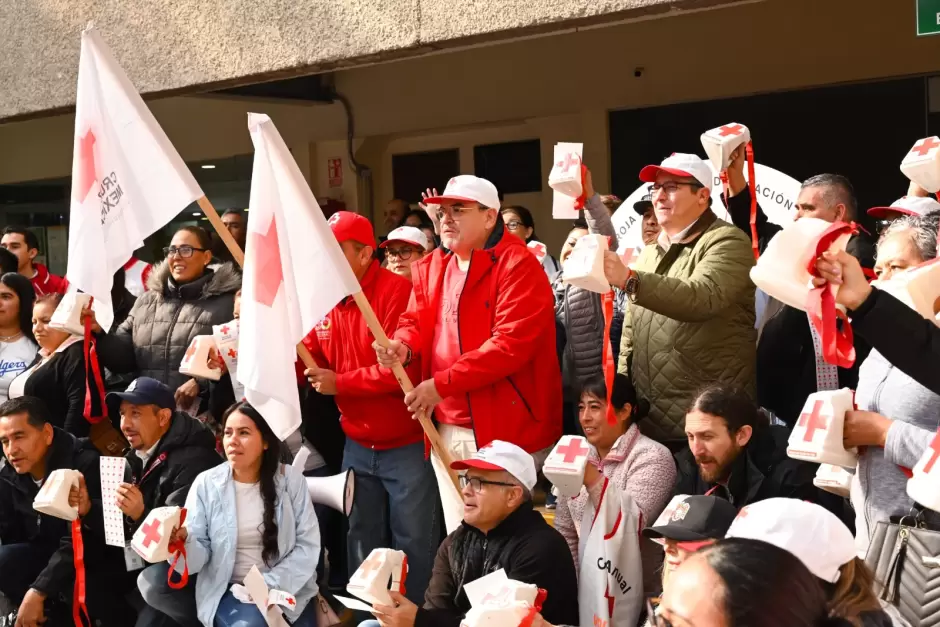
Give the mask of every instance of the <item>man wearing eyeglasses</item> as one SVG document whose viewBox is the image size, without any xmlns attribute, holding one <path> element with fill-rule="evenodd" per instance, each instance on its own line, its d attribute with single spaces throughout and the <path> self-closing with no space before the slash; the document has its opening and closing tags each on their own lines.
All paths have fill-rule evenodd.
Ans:
<svg viewBox="0 0 940 627">
<path fill-rule="evenodd" d="M 538 467 L 561 435 L 561 378 L 555 343 L 554 297 L 539 262 L 521 239 L 508 232 L 502 220 L 497 190 L 491 182 L 471 175 L 452 177 L 443 194 L 426 198 L 425 203 L 436 205 L 443 245 L 412 266 L 413 295 L 389 349 L 374 345 L 380 364 L 391 367 L 397 360 L 407 365 L 420 360 L 421 382 L 404 399 L 412 413 L 433 411 L 445 446 L 456 459 L 465 459 L 480 447 L 496 439 L 510 442 L 537 456 Z M 448 532 L 458 528 L 464 506 L 438 456 L 432 453 Z"/>
<path fill-rule="evenodd" d="M 684 418 L 696 391 L 706 383 L 720 381 L 741 386 L 753 395 L 756 345 L 754 288 L 748 273 L 755 262 L 748 237 L 736 227 L 717 218 L 711 210 L 711 169 L 696 155 L 675 153 L 660 164 L 641 169 L 640 180 L 649 183 L 655 215 L 662 229 L 654 244 L 645 247 L 631 271 L 614 251 L 605 252 L 605 273 L 610 283 L 624 290 L 630 302 L 625 314 L 618 367 L 621 372 L 631 376 L 639 395 L 651 402 L 650 418 L 640 425 L 645 434 L 677 450 L 685 446 Z"/>
<path fill-rule="evenodd" d="M 460 477 L 465 502 L 463 524 L 442 542 L 437 551 L 432 578 L 422 607 L 415 605 L 396 592 L 390 592 L 396 607 L 376 605 L 376 615 L 382 627 L 457 627 L 472 607 L 464 586 L 501 568 L 509 579 L 537 586 L 548 593 L 540 613 L 546 622 L 559 625 L 579 625 L 577 578 L 572 556 L 562 536 L 545 521 L 541 514 L 533 509 L 531 491 L 536 482 L 536 469 L 531 454 L 512 444 L 495 439 L 468 459 L 451 464 L 453 469 L 467 472 Z M 497 589 L 483 591 L 481 595 L 499 593 Z"/>
<path fill-rule="evenodd" d="M 411 268 L 412 264 L 424 257 L 429 247 L 429 241 L 426 235 L 419 228 L 408 226 L 403 226 L 395 229 L 390 232 L 386 241 L 378 246 L 385 251 L 388 270 L 411 281 Z"/>
</svg>

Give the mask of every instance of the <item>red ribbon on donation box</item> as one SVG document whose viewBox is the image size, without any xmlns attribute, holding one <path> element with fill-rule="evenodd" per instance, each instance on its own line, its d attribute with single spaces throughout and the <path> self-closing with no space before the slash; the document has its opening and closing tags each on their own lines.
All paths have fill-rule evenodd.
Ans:
<svg viewBox="0 0 940 627">
<path fill-rule="evenodd" d="M 583 210 L 587 199 L 586 196 L 586 192 L 584 189 L 584 183 L 587 173 L 587 168 L 583 163 L 580 167 L 581 176 L 582 194 L 575 200 L 574 207 L 577 210 Z"/>
<path fill-rule="evenodd" d="M 751 199 L 749 222 L 750 226 L 752 241 L 752 248 L 755 259 L 759 259 L 759 239 L 757 229 L 757 203 L 756 180 L 754 154 L 752 142 L 749 141 L 745 146 L 745 155 L 748 167 L 748 183 Z M 723 186 L 724 195 L 726 202 L 730 199 L 729 182 L 727 170 L 723 170 L 718 174 Z"/>
<path fill-rule="evenodd" d="M 545 589 L 539 588 L 537 594 L 533 607 L 529 609 L 526 615 L 519 624 L 519 627 L 531 627 L 535 617 L 541 610 L 544 603 L 547 597 L 547 592 Z"/>
<path fill-rule="evenodd" d="M 185 541 L 179 540 L 175 540 L 168 545 L 168 551 L 175 554 L 167 576 L 167 583 L 170 588 L 178 591 L 187 585 L 189 578 L 188 565 L 185 546 Z M 172 577 L 180 557 L 183 559 L 183 571 L 178 582 L 173 582 Z M 182 508 L 180 514 L 179 528 L 182 528 L 185 521 L 187 510 Z"/>
<path fill-rule="evenodd" d="M 823 357 L 826 362 L 842 368 L 851 368 L 855 361 L 855 353 L 852 329 L 845 314 L 836 307 L 835 298 L 828 282 L 821 287 L 810 289 L 807 299 L 806 308 L 810 319 L 821 339 Z M 857 226 L 853 223 L 836 222 L 826 229 L 820 237 L 811 258 L 807 260 L 807 269 L 812 276 L 817 277 L 816 261 L 838 238 L 847 233 L 857 233 Z M 838 330 L 837 319 L 843 319 L 842 329 Z"/>
<path fill-rule="evenodd" d="M 612 396 L 615 374 L 615 368 L 612 349 L 610 341 L 610 333 L 613 317 L 614 293 L 612 290 L 601 295 L 604 320 L 604 328 L 602 354 L 602 361 L 605 381 L 607 389 L 607 411 L 606 415 L 608 423 L 612 425 L 616 424 L 616 414 L 613 406 L 610 401 Z"/>
<path fill-rule="evenodd" d="M 73 548 L 73 561 L 75 573 L 75 581 L 73 597 L 73 620 L 76 627 L 83 627 L 81 616 L 84 615 L 88 625 L 92 625 L 86 606 L 86 576 L 84 562 L 84 552 L 83 539 L 81 531 L 81 520 L 77 518 L 71 522 L 71 533 Z"/>
</svg>

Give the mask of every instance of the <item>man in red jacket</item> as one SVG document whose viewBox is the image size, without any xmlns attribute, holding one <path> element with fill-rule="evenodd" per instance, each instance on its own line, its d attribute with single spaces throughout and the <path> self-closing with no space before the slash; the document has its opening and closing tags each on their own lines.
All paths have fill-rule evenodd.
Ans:
<svg viewBox="0 0 940 627">
<path fill-rule="evenodd" d="M 18 260 L 18 273 L 30 279 L 37 297 L 53 292 L 65 293 L 69 285 L 66 279 L 50 273 L 45 265 L 32 261 L 38 254 L 39 243 L 35 234 L 22 226 L 7 226 L 3 230 L 0 246 L 14 254 Z"/>
<path fill-rule="evenodd" d="M 437 492 L 432 467 L 425 457 L 422 427 L 412 417 L 402 400 L 402 392 L 392 372 L 377 364 L 370 331 L 353 297 L 347 297 L 321 320 L 303 341 L 320 367 L 304 371 L 312 386 L 322 394 L 335 395 L 346 437 L 342 469 L 354 468 L 356 503 L 350 515 L 347 548 L 349 573 L 355 572 L 374 548 L 392 548 L 406 552 L 409 567 L 407 597 L 416 603 L 422 602 L 430 577 L 440 532 Z M 372 226 L 366 218 L 351 212 L 339 211 L 328 222 L 365 294 L 387 334 L 394 330 L 407 305 L 411 290 L 410 281 L 381 267 L 374 255 L 376 244 Z M 409 375 L 415 377 L 420 373 L 415 369 Z"/>
<path fill-rule="evenodd" d="M 500 204 L 494 184 L 474 176 L 464 175 L 451 179 L 442 195 L 425 200 L 440 205 L 438 212 L 443 246 L 411 266 L 414 293 L 389 349 L 375 348 L 380 363 L 387 366 L 398 360 L 407 365 L 420 360 L 422 382 L 404 398 L 411 412 L 434 410 L 444 444 L 458 461 L 466 458 L 493 440 L 505 440 L 533 454 L 538 469 L 562 432 L 562 386 L 555 341 L 554 298 L 541 266 L 522 241 L 505 230 L 499 211 Z M 455 530 L 463 517 L 463 505 L 439 458 L 431 455 L 440 488 L 448 533 Z"/>
</svg>

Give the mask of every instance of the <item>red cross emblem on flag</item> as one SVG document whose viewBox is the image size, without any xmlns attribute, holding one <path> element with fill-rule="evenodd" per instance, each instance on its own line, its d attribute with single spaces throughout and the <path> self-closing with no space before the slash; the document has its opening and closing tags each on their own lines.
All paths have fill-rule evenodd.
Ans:
<svg viewBox="0 0 940 627">
<path fill-rule="evenodd" d="M 154 520 L 147 525 L 143 525 L 142 529 L 145 535 L 142 541 L 143 548 L 149 548 L 153 542 L 160 542 L 162 538 L 159 529 L 159 525 L 158 521 Z"/>
<path fill-rule="evenodd" d="M 257 232 L 252 232 L 254 260 L 251 266 L 252 279 L 255 290 L 255 300 L 268 307 L 272 307 L 278 291 L 283 282 L 283 270 L 281 264 L 279 242 L 277 228 L 273 214 L 267 232 L 263 235 Z M 340 218 L 337 213 L 330 218 L 331 223 Z"/>
<path fill-rule="evenodd" d="M 74 198 L 80 202 L 84 201 L 97 179 L 97 168 L 94 149 L 96 142 L 96 137 L 92 131 L 88 130 L 84 136 L 80 138 L 78 169 L 77 175 L 73 183 L 73 190 L 76 196 Z"/>
<path fill-rule="evenodd" d="M 926 155 L 935 148 L 940 147 L 940 144 L 935 137 L 930 137 L 920 141 L 920 142 L 913 147 L 910 154 L 916 153 L 921 157 Z"/>
<path fill-rule="evenodd" d="M 804 439 L 805 442 L 812 442 L 816 430 L 826 430 L 828 427 L 828 422 L 825 416 L 821 416 L 821 410 L 823 405 L 823 401 L 815 401 L 812 412 L 809 414 L 805 413 L 801 414 L 798 425 L 806 428 Z"/>
</svg>

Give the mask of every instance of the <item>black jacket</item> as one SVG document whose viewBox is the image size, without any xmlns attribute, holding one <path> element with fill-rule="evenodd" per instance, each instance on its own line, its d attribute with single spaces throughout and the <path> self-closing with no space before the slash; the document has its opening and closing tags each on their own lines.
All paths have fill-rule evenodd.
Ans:
<svg viewBox="0 0 940 627">
<path fill-rule="evenodd" d="M 577 578 L 572 556 L 563 537 L 528 503 L 521 506 L 487 535 L 465 523 L 442 542 L 437 553 L 423 608 L 418 609 L 414 627 L 457 627 L 470 609 L 470 603 L 462 586 L 503 567 L 510 579 L 536 585 L 548 593 L 541 614 L 547 622 L 557 625 L 575 625 L 579 624 Z"/>
<path fill-rule="evenodd" d="M 759 405 L 769 410 L 792 427 L 798 419 L 807 397 L 817 391 L 815 351 L 806 312 L 784 305 L 773 317 L 767 320 L 760 335 L 757 348 L 757 397 Z M 732 198 L 726 203 L 734 224 L 750 236 L 750 190 L 747 186 L 743 191 Z M 868 343 L 856 335 L 855 340 L 856 359 L 853 368 L 838 370 L 840 387 L 856 389 L 858 381 L 858 368 L 870 351 Z M 874 268 L 875 246 L 863 233 L 852 235 L 846 250 L 859 260 L 863 268 Z M 762 210 L 758 207 L 757 224 L 760 253 L 764 251 L 771 238 L 783 228 L 778 225 L 770 223 Z"/>
<path fill-rule="evenodd" d="M 24 388 L 24 395 L 40 398 L 44 401 L 50 411 L 52 424 L 78 437 L 87 437 L 91 426 L 84 417 L 84 404 L 86 393 L 86 371 L 84 361 L 83 343 L 79 341 L 56 353 L 45 363 L 29 373 Z M 93 400 L 93 412 L 97 410 L 96 416 L 100 414 L 100 401 Z M 38 355 L 37 362 L 42 358 Z"/>
<path fill-rule="evenodd" d="M 134 481 L 141 489 L 145 506 L 144 514 L 138 522 L 125 517 L 126 536 L 130 537 L 152 509 L 164 506 L 182 506 L 185 502 L 188 491 L 197 475 L 219 464 L 222 460 L 216 449 L 216 440 L 211 431 L 197 420 L 181 412 L 174 412 L 170 428 L 161 440 L 145 467 L 135 451 L 129 451 L 126 455 Z"/>
<path fill-rule="evenodd" d="M 4 544 L 29 543 L 47 548 L 51 556 L 47 565 L 30 587 L 48 595 L 61 594 L 71 597 L 74 575 L 70 522 L 37 512 L 31 507 L 39 489 L 29 475 L 19 475 L 5 459 L 0 459 L 0 540 Z M 121 549 L 106 546 L 104 542 L 104 524 L 101 505 L 99 459 L 99 453 L 87 439 L 79 439 L 60 429 L 54 427 L 54 437 L 46 459 L 46 473 L 61 469 L 75 469 L 83 474 L 92 504 L 89 512 L 82 520 L 82 532 L 86 573 L 105 567 L 110 568 L 119 561 L 123 570 L 123 553 Z"/>
<path fill-rule="evenodd" d="M 873 288 L 871 294 L 859 308 L 851 313 L 851 318 L 853 329 L 883 355 L 886 360 L 912 378 L 935 393 L 940 395 L 940 328 L 888 293 Z"/>
<path fill-rule="evenodd" d="M 781 426 L 763 426 L 757 428 L 742 453 L 733 463 L 727 486 L 703 481 L 691 450 L 687 448 L 675 456 L 678 472 L 675 494 L 704 495 L 714 489 L 713 495 L 725 498 L 738 508 L 754 502 L 776 497 L 792 498 L 819 503 L 823 493 L 812 484 L 818 465 L 789 458 L 786 453 L 789 430 Z"/>
</svg>

